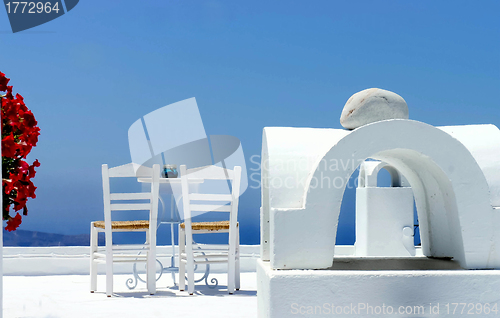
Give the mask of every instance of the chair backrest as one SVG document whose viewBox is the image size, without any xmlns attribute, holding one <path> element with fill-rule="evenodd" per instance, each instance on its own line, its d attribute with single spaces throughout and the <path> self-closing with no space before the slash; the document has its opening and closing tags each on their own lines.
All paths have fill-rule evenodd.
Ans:
<svg viewBox="0 0 500 318">
<path fill-rule="evenodd" d="M 238 213 L 238 207 L 240 190 L 241 170 L 241 166 L 235 166 L 233 170 L 222 168 L 214 165 L 191 169 L 187 170 L 185 165 L 180 165 L 180 172 L 182 189 L 184 216 L 186 227 L 186 231 L 190 231 L 193 212 L 230 212 L 230 233 L 236 229 Z M 231 180 L 230 193 L 189 193 L 189 179 L 220 180 Z"/>
<path fill-rule="evenodd" d="M 157 163 L 151 168 L 138 165 L 133 163 L 128 164 L 112 168 L 108 168 L 107 164 L 102 164 L 102 180 L 103 188 L 104 210 L 106 241 L 107 246 L 109 241 L 112 245 L 112 232 L 111 224 L 113 211 L 149 211 L 149 223 L 150 235 L 156 237 L 157 218 L 159 189 L 160 167 Z M 110 184 L 110 178 L 145 178 L 151 180 L 151 192 L 122 193 L 111 193 Z M 118 201 L 121 203 L 113 203 L 113 201 Z"/>
</svg>

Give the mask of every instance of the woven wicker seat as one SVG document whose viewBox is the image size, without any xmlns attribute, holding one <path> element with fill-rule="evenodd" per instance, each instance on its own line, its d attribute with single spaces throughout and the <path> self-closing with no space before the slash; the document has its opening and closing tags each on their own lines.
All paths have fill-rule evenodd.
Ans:
<svg viewBox="0 0 500 318">
<path fill-rule="evenodd" d="M 229 230 L 230 225 L 230 221 L 217 221 L 215 222 L 196 222 L 192 223 L 192 229 L 195 230 L 207 230 L 211 231 L 224 230 Z M 185 227 L 185 223 L 181 223 L 180 226 L 183 230 Z M 238 227 L 238 222 L 237 225 Z"/>
<path fill-rule="evenodd" d="M 147 220 L 139 220 L 135 221 L 112 221 L 112 229 L 115 230 L 127 230 L 144 229 L 148 229 L 149 227 L 149 221 Z M 94 221 L 94 226 L 98 228 L 105 229 L 105 222 L 103 221 Z"/>
</svg>

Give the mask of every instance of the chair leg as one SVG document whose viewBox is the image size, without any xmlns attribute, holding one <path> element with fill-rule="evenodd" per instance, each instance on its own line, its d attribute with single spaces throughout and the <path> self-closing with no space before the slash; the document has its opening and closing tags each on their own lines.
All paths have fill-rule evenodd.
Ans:
<svg viewBox="0 0 500 318">
<path fill-rule="evenodd" d="M 152 295 L 156 293 L 156 243 L 154 238 L 150 238 L 149 240 L 148 238 L 149 250 L 147 256 L 147 287 L 150 294 Z M 147 231 L 146 234 L 149 239 L 149 233 L 151 232 Z"/>
<path fill-rule="evenodd" d="M 179 232 L 178 230 L 179 235 L 178 239 L 179 249 L 179 290 L 184 292 L 185 288 L 185 263 L 183 260 L 182 256 L 185 252 L 185 230 L 179 227 Z"/>
<path fill-rule="evenodd" d="M 110 237 L 106 237 L 106 293 L 107 297 L 111 297 L 113 292 L 113 257 L 112 242 L 112 238 Z"/>
<path fill-rule="evenodd" d="M 187 266 L 188 286 L 188 293 L 191 295 L 193 295 L 194 291 L 194 261 L 192 251 L 189 256 L 189 253 L 187 256 Z"/>
<path fill-rule="evenodd" d="M 106 258 L 106 293 L 107 297 L 111 297 L 111 296 L 113 292 L 113 256 L 108 256 L 108 252 Z"/>
<path fill-rule="evenodd" d="M 229 242 L 228 266 L 228 290 L 229 294 L 233 294 L 235 289 L 236 263 L 236 242 Z"/>
<path fill-rule="evenodd" d="M 187 234 L 189 235 L 186 235 L 186 246 L 185 250 L 186 258 L 186 267 L 188 279 L 188 293 L 193 296 L 194 290 L 194 263 L 193 246 L 193 242 L 192 235 Z"/>
<path fill-rule="evenodd" d="M 240 288 L 240 253 L 239 234 L 239 229 L 238 227 L 236 242 L 236 253 L 235 272 L 235 286 L 236 290 L 239 290 Z"/>
<path fill-rule="evenodd" d="M 94 259 L 94 253 L 97 252 L 98 244 L 98 233 L 95 227 L 93 222 L 91 222 L 90 237 L 90 288 L 90 292 L 93 293 L 97 290 L 97 264 Z"/>
</svg>

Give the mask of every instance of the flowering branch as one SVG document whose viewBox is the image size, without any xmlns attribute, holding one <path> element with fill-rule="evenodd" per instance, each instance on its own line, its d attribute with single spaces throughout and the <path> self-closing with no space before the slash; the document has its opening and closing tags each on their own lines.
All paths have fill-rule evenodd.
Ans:
<svg viewBox="0 0 500 318">
<path fill-rule="evenodd" d="M 35 167 L 39 167 L 40 163 L 36 160 L 30 165 L 24 160 L 37 143 L 40 130 L 33 114 L 26 106 L 23 98 L 20 94 L 12 95 L 12 86 L 7 86 L 10 79 L 6 78 L 4 74 L 0 72 L 0 91 L 6 91 L 6 94 L 0 96 L 2 130 L 1 135 L 2 167 L 3 219 L 7 221 L 6 230 L 12 231 L 18 228 L 22 221 L 22 216 L 17 212 L 21 210 L 23 215 L 27 215 L 28 210 L 26 205 L 28 198 L 36 198 L 35 192 L 36 188 L 31 180 L 35 175 Z M 13 218 L 10 214 L 11 206 L 16 214 Z"/>
</svg>

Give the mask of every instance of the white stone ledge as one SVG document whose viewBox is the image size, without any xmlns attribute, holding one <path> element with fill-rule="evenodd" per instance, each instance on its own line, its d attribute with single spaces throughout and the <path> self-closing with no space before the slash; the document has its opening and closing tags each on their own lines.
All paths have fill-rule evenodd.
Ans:
<svg viewBox="0 0 500 318">
<path fill-rule="evenodd" d="M 89 251 L 90 247 L 82 246 L 74 246 L 69 247 L 3 247 L 3 275 L 8 276 L 34 276 L 57 275 L 89 275 Z M 256 245 L 240 245 L 241 253 L 241 272 L 255 272 L 256 268 L 256 261 L 259 257 L 260 246 Z M 157 252 L 159 261 L 166 267 L 170 266 L 171 246 L 159 246 Z M 132 272 L 132 264 L 126 263 L 115 263 L 113 271 L 117 274 L 128 274 Z M 211 272 L 216 273 L 227 272 L 227 264 L 210 264 Z M 104 265 L 99 265 L 98 270 L 99 274 L 105 274 Z M 200 265 L 198 271 L 203 272 L 205 267 Z M 176 254 L 178 254 L 178 250 L 176 245 Z M 176 258 L 176 265 L 178 265 L 178 259 Z"/>
<path fill-rule="evenodd" d="M 500 310 L 500 301 L 498 289 L 500 285 L 500 271 L 496 270 L 271 270 L 269 262 L 258 260 L 257 265 L 258 302 L 259 318 L 318 317 L 322 316 L 353 317 L 470 317 L 466 314 L 446 312 L 446 304 L 461 303 L 492 307 L 496 304 Z M 359 303 L 374 307 L 392 307 L 394 311 L 393 315 L 379 313 L 377 314 L 359 310 Z M 405 314 L 396 313 L 400 306 L 421 310 L 423 305 L 424 311 L 419 313 Z M 345 308 L 347 312 L 331 314 L 331 306 Z M 484 312 L 477 317 L 498 317 L 496 313 L 485 314 Z M 431 306 L 435 309 L 439 303 L 439 314 L 430 311 Z M 352 308 L 356 308 L 356 312 L 351 312 Z"/>
</svg>

